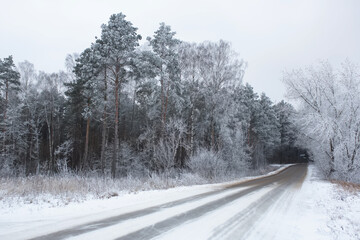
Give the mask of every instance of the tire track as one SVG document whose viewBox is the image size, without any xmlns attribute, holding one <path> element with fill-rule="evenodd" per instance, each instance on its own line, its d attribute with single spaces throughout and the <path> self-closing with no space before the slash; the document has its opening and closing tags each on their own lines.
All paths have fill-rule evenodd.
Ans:
<svg viewBox="0 0 360 240">
<path fill-rule="evenodd" d="M 186 222 L 199 218 L 204 215 L 219 208 L 232 202 L 248 194 L 265 187 L 271 184 L 278 182 L 285 182 L 289 180 L 288 177 L 294 175 L 299 168 L 293 167 L 287 171 L 283 172 L 284 173 L 269 178 L 261 179 L 255 182 L 262 183 L 255 186 L 244 190 L 223 198 L 206 204 L 189 211 L 183 213 L 152 225 L 141 229 L 137 231 L 121 237 L 115 239 L 118 240 L 130 240 L 135 239 L 140 240 L 149 239 L 153 238 L 170 230 Z M 271 190 L 267 198 L 262 201 L 265 201 L 278 194 L 284 188 L 284 184 L 272 190 Z M 253 203 L 254 206 L 260 203 Z"/>
<path fill-rule="evenodd" d="M 245 209 L 235 215 L 227 221 L 221 225 L 214 229 L 214 233 L 209 239 L 213 240 L 218 239 L 246 239 L 247 232 L 251 232 L 253 227 L 248 227 L 254 225 L 259 219 L 265 213 L 286 194 L 290 187 L 298 188 L 299 184 L 302 184 L 306 171 L 302 172 L 298 171 L 290 179 L 279 181 L 280 185 L 267 193 L 257 201 L 253 203 Z M 288 207 L 284 205 L 285 209 Z M 287 196 L 286 198 L 292 198 Z"/>
</svg>

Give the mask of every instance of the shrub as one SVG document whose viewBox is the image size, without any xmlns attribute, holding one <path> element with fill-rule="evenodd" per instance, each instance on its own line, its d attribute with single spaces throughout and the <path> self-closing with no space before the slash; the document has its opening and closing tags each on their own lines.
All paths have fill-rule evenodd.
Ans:
<svg viewBox="0 0 360 240">
<path fill-rule="evenodd" d="M 215 180 L 222 177 L 226 174 L 226 170 L 227 166 L 226 164 L 220 157 L 217 153 L 204 149 L 200 149 L 195 155 L 190 158 L 189 163 L 189 167 L 192 171 L 192 172 L 196 173 L 201 177 L 212 180 Z"/>
</svg>

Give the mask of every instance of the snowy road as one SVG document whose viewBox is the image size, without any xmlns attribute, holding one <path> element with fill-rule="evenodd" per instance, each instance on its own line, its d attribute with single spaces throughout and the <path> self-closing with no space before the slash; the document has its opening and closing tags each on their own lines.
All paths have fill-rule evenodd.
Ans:
<svg viewBox="0 0 360 240">
<path fill-rule="evenodd" d="M 252 239 L 271 239 L 276 237 L 276 233 L 281 230 L 281 225 L 288 216 L 287 211 L 304 179 L 307 171 L 307 165 L 294 165 L 279 173 L 261 178 L 240 183 L 225 185 L 216 190 L 195 195 L 134 211 L 130 211 L 122 214 L 68 228 L 38 237 L 32 239 L 129 239 Z"/>
</svg>

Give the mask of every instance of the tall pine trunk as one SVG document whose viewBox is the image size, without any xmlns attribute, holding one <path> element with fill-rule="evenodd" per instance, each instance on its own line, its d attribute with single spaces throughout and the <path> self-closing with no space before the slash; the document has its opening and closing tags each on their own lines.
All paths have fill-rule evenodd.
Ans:
<svg viewBox="0 0 360 240">
<path fill-rule="evenodd" d="M 105 67 L 104 78 L 104 104 L 103 117 L 102 136 L 101 156 L 100 158 L 101 164 L 101 171 L 104 176 L 105 172 L 105 156 L 106 142 L 106 138 L 107 120 L 107 74 L 106 69 Z"/>
<path fill-rule="evenodd" d="M 116 166 L 118 155 L 119 141 L 118 137 L 118 133 L 119 113 L 119 76 L 117 73 L 115 80 L 115 119 L 114 134 L 114 138 L 113 157 L 111 167 L 111 174 L 112 178 L 115 178 L 116 176 Z M 118 68 L 116 72 L 119 73 L 119 69 Z"/>
<path fill-rule="evenodd" d="M 9 83 L 6 79 L 6 83 L 5 96 L 5 102 L 4 117 L 4 122 L 6 119 L 7 115 L 8 99 L 9 87 Z"/>
<path fill-rule="evenodd" d="M 49 159 L 48 166 L 50 173 L 54 173 L 55 169 L 55 164 L 53 154 L 53 114 L 51 111 L 50 115 L 50 119 L 47 118 L 47 125 L 49 140 L 48 149 L 49 147 Z"/>
<path fill-rule="evenodd" d="M 164 78 L 162 75 L 160 80 L 161 86 L 161 118 L 160 116 L 161 122 L 161 133 L 160 135 L 162 136 L 164 132 L 165 125 L 164 118 L 164 113 L 165 105 L 164 100 L 165 96 L 164 91 Z"/>
<path fill-rule="evenodd" d="M 190 156 L 193 156 L 194 154 L 194 107 L 192 107 L 191 110 L 191 114 L 190 119 L 191 123 L 190 124 Z"/>
<path fill-rule="evenodd" d="M 215 129 L 214 116 L 214 112 L 215 104 L 212 104 L 213 108 L 212 106 L 211 112 L 210 127 L 210 133 L 211 149 L 213 151 L 215 151 Z"/>
<path fill-rule="evenodd" d="M 165 103 L 163 116 L 163 120 L 164 124 L 166 124 L 167 112 L 168 103 L 169 87 L 169 82 L 166 90 L 165 101 Z"/>
<path fill-rule="evenodd" d="M 5 86 L 6 86 L 5 91 L 5 99 L 4 116 L 4 120 L 3 137 L 3 153 L 5 153 L 7 152 L 6 145 L 6 135 L 7 129 L 6 122 L 7 114 L 8 100 L 9 84 L 8 80 L 4 80 L 6 81 Z"/>
<path fill-rule="evenodd" d="M 86 168 L 87 165 L 88 167 L 88 156 L 89 140 L 90 123 L 90 116 L 88 116 L 87 120 L 86 129 L 85 146 L 84 154 L 83 163 L 84 168 Z M 90 107 L 89 104 L 90 106 L 90 101 L 88 98 L 88 107 Z"/>
<path fill-rule="evenodd" d="M 133 134 L 133 126 L 135 114 L 135 110 L 136 94 L 136 84 L 134 90 L 133 95 L 132 110 L 131 119 L 130 134 Z"/>
<path fill-rule="evenodd" d="M 40 158 L 39 160 L 40 152 L 40 139 L 39 141 L 40 136 L 39 131 L 37 126 L 35 129 L 36 134 L 36 138 L 35 151 L 37 155 L 35 157 L 35 165 L 36 169 L 35 171 L 36 175 L 38 175 L 40 171 Z M 39 124 L 35 125 L 38 126 L 38 125 Z"/>
<path fill-rule="evenodd" d="M 330 151 L 329 155 L 330 159 L 330 165 L 329 176 L 331 176 L 335 171 L 335 162 L 334 149 L 334 145 L 333 141 L 335 141 L 331 138 L 330 137 L 329 143 L 330 147 Z"/>
<path fill-rule="evenodd" d="M 214 150 L 215 150 L 215 131 L 214 122 L 212 118 L 211 120 L 211 124 L 210 122 L 211 126 L 211 149 Z"/>
</svg>

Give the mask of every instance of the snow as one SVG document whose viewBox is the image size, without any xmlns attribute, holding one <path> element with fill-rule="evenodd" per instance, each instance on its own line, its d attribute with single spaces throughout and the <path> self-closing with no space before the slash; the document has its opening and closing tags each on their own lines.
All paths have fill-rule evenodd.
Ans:
<svg viewBox="0 0 360 240">
<path fill-rule="evenodd" d="M 190 222 L 183 225 L 169 232 L 164 234 L 156 239 L 178 239 L 180 235 L 184 239 L 210 239 L 215 229 L 220 225 L 224 223 L 232 217 L 234 213 L 235 208 L 237 212 L 243 210 L 250 206 L 252 203 L 256 201 L 265 194 L 269 192 L 273 187 L 267 187 L 255 192 L 250 194 L 245 198 L 241 198 L 238 200 L 225 206 L 218 210 L 210 213 L 202 217 Z M 223 233 L 220 238 L 216 239 L 226 239 L 226 237 Z M 193 230 L 196 229 L 196 231 Z"/>
<path fill-rule="evenodd" d="M 319 179 L 316 168 L 310 164 L 304 183 L 296 188 L 285 192 L 280 198 L 276 200 L 250 224 L 252 228 L 246 236 L 246 239 L 307 239 L 338 239 L 351 240 L 360 239 L 360 194 L 345 191 L 335 184 Z M 70 203 L 65 206 L 54 207 L 46 204 L 21 204 L 10 207 L 0 201 L 0 240 L 30 238 L 91 222 L 158 205 L 203 193 L 214 191 L 234 182 L 228 183 L 202 185 L 186 187 L 181 187 L 165 190 L 156 190 L 122 195 L 114 198 L 98 200 L 89 200 L 82 203 Z M 158 236 L 157 239 L 224 239 L 233 237 L 236 232 L 236 213 L 258 203 L 260 199 L 279 185 L 273 184 L 262 188 L 191 221 L 186 222 L 175 228 Z M 72 239 L 112 239 L 120 236 L 154 224 L 168 218 L 210 202 L 243 190 L 248 187 L 225 190 L 219 194 L 213 195 L 173 207 L 165 208 L 142 217 L 129 220 L 94 231 L 73 237 Z M 281 168 L 266 175 L 275 174 L 288 166 L 282 166 Z M 230 220 L 234 221 L 233 225 L 224 226 L 222 225 Z M 244 181 L 258 177 L 240 179 Z M 222 235 L 217 237 L 216 233 L 221 231 Z"/>
<path fill-rule="evenodd" d="M 292 239 L 314 239 L 315 235 L 317 240 L 326 239 L 357 240 L 360 239 L 360 192 L 355 192 L 353 193 L 346 191 L 339 186 L 318 178 L 319 175 L 315 166 L 309 165 L 308 175 L 296 200 L 292 209 L 291 215 L 294 216 L 295 229 L 296 235 L 292 234 Z M 285 234 L 283 239 L 287 239 Z"/>
</svg>

